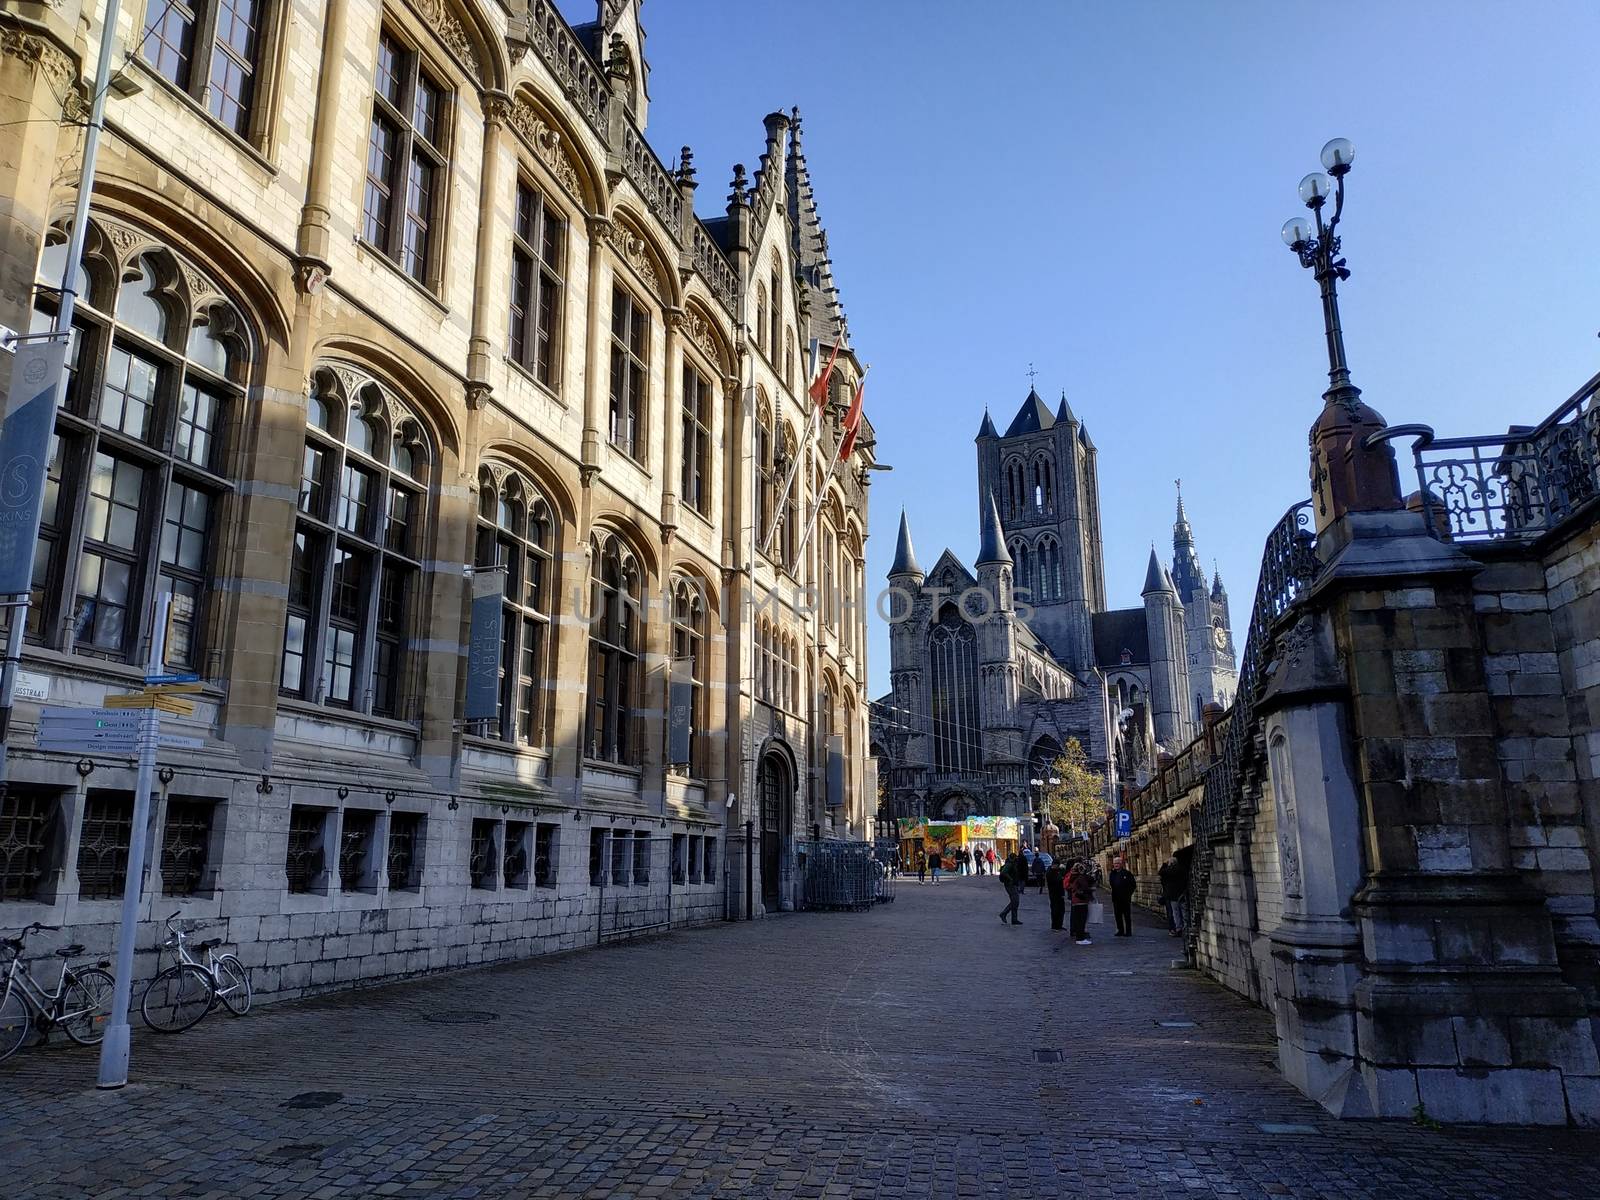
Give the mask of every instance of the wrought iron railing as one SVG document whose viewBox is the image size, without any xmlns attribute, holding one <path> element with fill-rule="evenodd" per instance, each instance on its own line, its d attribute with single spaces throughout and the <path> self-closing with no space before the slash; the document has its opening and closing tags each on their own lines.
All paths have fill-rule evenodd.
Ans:
<svg viewBox="0 0 1600 1200">
<path fill-rule="evenodd" d="M 1453 541 L 1517 540 L 1537 537 L 1559 525 L 1579 509 L 1600 496 L 1600 375 L 1595 376 L 1536 427 L 1512 427 L 1505 434 L 1439 439 L 1428 426 L 1402 426 L 1384 431 L 1387 437 L 1415 436 L 1413 451 L 1423 513 L 1432 532 Z"/>
<path fill-rule="evenodd" d="M 1275 624 L 1289 611 L 1315 577 L 1318 565 L 1314 550 L 1315 535 L 1311 527 L 1311 500 L 1291 506 L 1267 538 L 1240 670 L 1238 688 L 1216 755 L 1207 771 L 1203 801 L 1190 812 L 1194 852 L 1190 867 L 1186 948 L 1191 962 L 1196 959 L 1201 921 L 1208 895 L 1214 844 L 1227 838 L 1234 830 L 1239 809 L 1241 772 L 1256 734 L 1255 705 L 1265 681 Z"/>
</svg>

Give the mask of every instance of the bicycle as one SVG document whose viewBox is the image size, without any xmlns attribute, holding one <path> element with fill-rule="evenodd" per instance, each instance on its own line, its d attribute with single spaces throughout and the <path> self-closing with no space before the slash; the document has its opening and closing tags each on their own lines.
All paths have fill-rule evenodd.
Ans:
<svg viewBox="0 0 1600 1200">
<path fill-rule="evenodd" d="M 153 1030 L 164 1033 L 177 1033 L 192 1027 L 207 1015 L 219 1001 L 235 1016 L 245 1015 L 251 1006 L 252 992 L 248 970 L 234 954 L 215 955 L 215 948 L 224 942 L 220 937 L 196 944 L 194 951 L 205 951 L 206 959 L 203 965 L 188 948 L 186 933 L 174 925 L 180 913 L 174 912 L 165 922 L 170 935 L 161 948 L 173 948 L 178 961 L 155 976 L 146 987 L 141 1006 L 144 1022 Z"/>
<path fill-rule="evenodd" d="M 0 996 L 0 1062 L 16 1052 L 35 1030 L 47 1041 L 51 1029 L 59 1025 L 72 1041 L 85 1046 L 98 1044 L 103 1038 L 115 985 L 106 960 L 94 966 L 73 968 L 67 960 L 82 954 L 86 948 L 80 943 L 56 949 L 55 956 L 62 959 L 62 972 L 53 994 L 45 989 L 20 960 L 27 936 L 38 931 L 57 931 L 61 928 L 34 923 L 23 930 L 19 937 L 0 939 L 0 949 L 11 951 L 6 967 L 4 992 Z"/>
</svg>

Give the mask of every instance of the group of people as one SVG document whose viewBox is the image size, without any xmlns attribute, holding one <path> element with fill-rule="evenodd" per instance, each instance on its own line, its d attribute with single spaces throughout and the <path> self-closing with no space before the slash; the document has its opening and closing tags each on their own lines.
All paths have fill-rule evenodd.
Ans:
<svg viewBox="0 0 1600 1200">
<path fill-rule="evenodd" d="M 1071 861 L 1053 858 L 1047 851 L 1027 848 L 1007 857 L 998 875 L 1008 895 L 1008 904 L 999 914 L 1002 923 L 1020 925 L 1020 904 L 1025 887 L 1037 881 L 1040 892 L 1049 894 L 1052 930 L 1061 930 L 1070 910 L 1070 935 L 1078 946 L 1093 945 L 1088 931 L 1096 888 L 1102 884 L 1100 868 L 1090 859 Z M 1122 856 L 1114 856 L 1109 876 L 1103 881 L 1110 891 L 1118 938 L 1133 936 L 1132 903 L 1138 883 Z M 1183 933 L 1187 874 L 1173 857 L 1158 870 L 1171 936 Z"/>
<path fill-rule="evenodd" d="M 992 848 L 974 847 L 960 847 L 942 850 L 936 845 L 926 853 L 915 852 L 914 865 L 919 883 L 925 882 L 930 874 L 933 882 L 937 883 L 945 869 L 960 875 L 981 875 L 994 873 L 997 859 Z"/>
</svg>

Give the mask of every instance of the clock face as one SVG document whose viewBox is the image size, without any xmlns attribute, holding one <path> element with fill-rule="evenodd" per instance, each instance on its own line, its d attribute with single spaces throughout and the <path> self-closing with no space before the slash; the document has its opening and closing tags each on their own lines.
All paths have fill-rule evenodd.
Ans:
<svg viewBox="0 0 1600 1200">
<path fill-rule="evenodd" d="M 1218 628 L 1214 628 L 1214 640 L 1216 647 L 1220 650 L 1226 650 L 1228 638 L 1225 630 Z"/>
</svg>

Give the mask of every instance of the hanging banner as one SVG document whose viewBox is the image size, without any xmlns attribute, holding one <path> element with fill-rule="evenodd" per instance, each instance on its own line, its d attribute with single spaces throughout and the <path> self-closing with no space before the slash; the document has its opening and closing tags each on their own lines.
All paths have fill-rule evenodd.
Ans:
<svg viewBox="0 0 1600 1200">
<path fill-rule="evenodd" d="M 22 342 L 16 351 L 0 436 L 0 593 L 23 594 L 31 591 L 34 550 L 55 416 L 55 400 L 68 344 L 63 340 Z"/>
<path fill-rule="evenodd" d="M 845 762 L 843 748 L 843 736 L 835 735 L 828 739 L 827 788 L 827 807 L 839 807 L 845 805 Z"/>
<path fill-rule="evenodd" d="M 493 720 L 498 714 L 504 592 L 508 573 L 503 569 L 476 571 L 472 577 L 471 620 L 468 654 L 465 720 L 470 721 Z"/>
<path fill-rule="evenodd" d="M 673 659 L 669 681 L 668 730 L 668 765 L 688 766 L 691 762 L 694 690 L 692 674 L 692 660 L 687 658 Z"/>
</svg>

